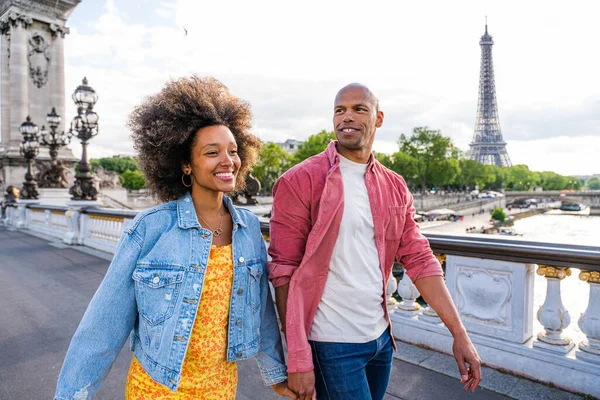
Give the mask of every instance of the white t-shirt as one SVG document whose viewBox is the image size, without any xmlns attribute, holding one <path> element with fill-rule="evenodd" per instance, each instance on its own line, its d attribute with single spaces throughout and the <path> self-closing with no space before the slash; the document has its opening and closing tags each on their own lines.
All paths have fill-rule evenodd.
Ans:
<svg viewBox="0 0 600 400">
<path fill-rule="evenodd" d="M 365 180 L 366 164 L 355 163 L 339 155 L 344 191 L 344 208 L 339 233 L 333 250 L 324 291 L 316 312 L 309 336 L 309 340 L 328 342 L 364 343 L 378 338 L 388 326 L 382 305 L 383 299 L 383 279 L 376 246 L 373 220 Z"/>
</svg>

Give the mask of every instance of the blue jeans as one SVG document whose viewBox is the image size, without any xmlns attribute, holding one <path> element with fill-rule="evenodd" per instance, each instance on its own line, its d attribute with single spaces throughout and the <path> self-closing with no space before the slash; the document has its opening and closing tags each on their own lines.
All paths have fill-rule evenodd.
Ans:
<svg viewBox="0 0 600 400">
<path fill-rule="evenodd" d="M 377 339 L 366 343 L 343 343 L 310 341 L 313 358 L 315 378 L 315 386 L 318 400 L 336 400 L 340 399 L 347 400 L 383 400 L 391 374 L 393 348 L 389 328 Z"/>
</svg>

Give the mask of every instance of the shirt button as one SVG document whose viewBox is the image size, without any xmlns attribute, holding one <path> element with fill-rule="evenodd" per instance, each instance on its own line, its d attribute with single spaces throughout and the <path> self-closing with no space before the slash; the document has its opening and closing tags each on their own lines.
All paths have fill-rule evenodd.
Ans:
<svg viewBox="0 0 600 400">
<path fill-rule="evenodd" d="M 187 198 L 186 197 L 185 202 L 189 203 L 191 201 L 189 200 L 191 199 Z"/>
<path fill-rule="evenodd" d="M 238 261 L 241 263 L 243 263 L 245 261 L 244 257 L 239 257 Z"/>
<path fill-rule="evenodd" d="M 187 210 L 186 209 L 185 214 L 190 214 L 190 212 L 191 211 Z"/>
<path fill-rule="evenodd" d="M 209 235 L 205 233 L 200 233 L 200 236 L 205 239 L 209 237 Z"/>
<path fill-rule="evenodd" d="M 237 293 L 239 294 L 243 294 L 244 290 L 241 288 L 240 288 Z"/>
<path fill-rule="evenodd" d="M 240 326 L 242 324 L 242 320 L 237 320 L 236 323 L 237 326 Z"/>
<path fill-rule="evenodd" d="M 158 276 L 155 276 L 152 281 L 155 285 L 156 284 L 159 283 L 160 279 Z"/>
<path fill-rule="evenodd" d="M 243 353 L 240 352 L 236 353 L 236 357 L 239 358 L 243 357 L 242 356 L 242 354 Z"/>
</svg>

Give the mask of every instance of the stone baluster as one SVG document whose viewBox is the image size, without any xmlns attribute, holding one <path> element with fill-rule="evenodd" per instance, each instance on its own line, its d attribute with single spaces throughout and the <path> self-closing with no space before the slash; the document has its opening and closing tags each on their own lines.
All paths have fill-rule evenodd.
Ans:
<svg viewBox="0 0 600 400">
<path fill-rule="evenodd" d="M 563 331 L 571 322 L 569 313 L 562 303 L 560 285 L 562 279 L 572 274 L 569 268 L 539 265 L 537 271 L 537 275 L 544 276 L 547 280 L 547 290 L 545 302 L 540 308 L 537 313 L 537 318 L 544 328 L 543 332 L 538 333 L 537 340 L 533 344 L 534 347 L 554 352 L 563 353 L 568 353 L 574 346 L 572 340 L 564 335 Z"/>
<path fill-rule="evenodd" d="M 388 310 L 389 313 L 393 312 L 398 306 L 397 304 L 397 300 L 393 297 L 393 293 L 395 293 L 398 287 L 398 284 L 396 278 L 392 275 L 394 274 L 390 274 L 386 289 L 387 296 L 386 298 L 386 302 Z"/>
<path fill-rule="evenodd" d="M 398 286 L 398 294 L 401 296 L 402 300 L 398 306 L 397 312 L 401 315 L 410 317 L 415 316 L 420 312 L 421 306 L 416 301 L 420 295 L 420 294 L 416 287 L 408 275 L 405 271 L 401 280 Z"/>
<path fill-rule="evenodd" d="M 600 271 L 588 271 L 582 270 L 579 276 L 580 279 L 590 284 L 590 293 L 588 306 L 586 310 L 579 319 L 578 324 L 582 332 L 586 334 L 587 339 L 579 343 L 576 353 L 576 358 L 596 364 L 600 364 Z"/>
</svg>

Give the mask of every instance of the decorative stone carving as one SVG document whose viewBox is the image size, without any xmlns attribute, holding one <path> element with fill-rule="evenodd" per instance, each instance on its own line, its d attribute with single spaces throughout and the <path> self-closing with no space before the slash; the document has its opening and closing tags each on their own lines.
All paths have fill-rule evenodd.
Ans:
<svg viewBox="0 0 600 400">
<path fill-rule="evenodd" d="M 97 177 L 100 189 L 105 188 L 117 188 L 121 187 L 120 179 L 119 178 L 119 174 L 113 171 L 109 171 L 100 166 L 98 166 L 95 173 L 96 177 Z"/>
<path fill-rule="evenodd" d="M 571 340 L 563 334 L 563 330 L 569 325 L 571 321 L 569 313 L 562 303 L 560 284 L 561 280 L 571 275 L 571 270 L 567 268 L 540 265 L 537 271 L 537 275 L 544 276 L 547 280 L 547 292 L 545 302 L 540 308 L 537 313 L 537 318 L 544 328 L 544 331 L 538 334 L 538 341 L 534 342 L 534 347 L 540 348 L 554 352 L 565 353 L 569 352 L 574 346 Z"/>
<path fill-rule="evenodd" d="M 10 24 L 9 24 L 7 19 L 2 19 L 4 20 L 0 20 L 0 35 L 4 35 L 6 34 L 8 35 L 10 31 Z"/>
<path fill-rule="evenodd" d="M 65 38 L 66 35 L 70 33 L 70 29 L 67 27 L 62 27 L 56 24 L 53 23 L 49 24 L 48 29 L 51 34 L 53 38 L 57 38 L 60 34 L 60 37 Z"/>
<path fill-rule="evenodd" d="M 446 281 L 448 289 L 457 307 L 458 312 L 466 328 L 470 332 L 495 338 L 500 338 L 504 341 L 521 344 L 530 340 L 533 335 L 533 304 L 534 264 L 528 264 L 486 259 L 448 255 L 446 262 Z"/>
<path fill-rule="evenodd" d="M 476 268 L 469 268 L 465 267 L 460 270 L 457 275 L 457 308 L 462 316 L 475 319 L 490 324 L 507 327 L 511 326 L 509 301 L 512 296 L 512 285 L 509 273 L 498 271 L 481 270 Z"/>
<path fill-rule="evenodd" d="M 40 187 L 45 188 L 68 188 L 68 171 L 61 160 L 58 160 L 56 166 L 50 165 L 45 167 L 41 173 L 39 179 Z"/>
<path fill-rule="evenodd" d="M 20 26 L 25 29 L 29 28 L 32 24 L 33 23 L 33 19 L 31 17 L 14 12 L 10 12 L 9 11 L 7 20 L 10 25 L 14 27 Z"/>
<path fill-rule="evenodd" d="M 588 271 L 582 270 L 579 276 L 580 280 L 590 283 L 590 294 L 588 306 L 586 310 L 579 319 L 578 325 L 582 332 L 586 334 L 587 339 L 578 344 L 578 351 L 575 353 L 577 358 L 591 363 L 600 364 L 600 271 Z"/>
<path fill-rule="evenodd" d="M 50 58 L 48 50 L 49 46 L 43 36 L 39 32 L 35 32 L 30 36 L 29 43 L 30 48 L 28 54 L 29 68 L 30 76 L 36 86 L 40 88 L 46 84 L 48 80 L 48 69 L 50 61 Z"/>
</svg>

